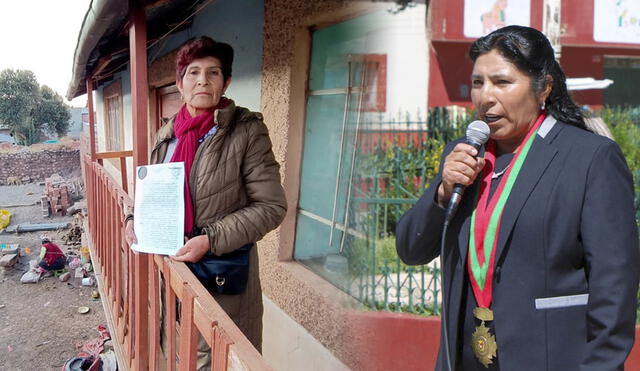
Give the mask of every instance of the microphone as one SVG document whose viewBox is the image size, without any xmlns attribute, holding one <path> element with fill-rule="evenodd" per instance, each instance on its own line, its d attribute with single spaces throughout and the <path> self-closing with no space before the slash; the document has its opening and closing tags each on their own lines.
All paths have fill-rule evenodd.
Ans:
<svg viewBox="0 0 640 371">
<path fill-rule="evenodd" d="M 466 143 L 472 146 L 479 151 L 482 146 L 488 141 L 490 134 L 490 127 L 483 121 L 479 120 L 475 120 L 468 125 L 466 132 Z M 445 224 L 449 223 L 455 214 L 462 198 L 465 188 L 465 186 L 461 184 L 455 184 L 445 215 Z"/>
</svg>

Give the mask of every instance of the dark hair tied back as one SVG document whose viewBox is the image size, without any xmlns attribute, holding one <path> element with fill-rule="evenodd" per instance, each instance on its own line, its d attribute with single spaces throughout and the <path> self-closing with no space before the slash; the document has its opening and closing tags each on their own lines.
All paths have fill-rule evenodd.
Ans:
<svg viewBox="0 0 640 371">
<path fill-rule="evenodd" d="M 584 119 L 580 109 L 571 98 L 568 92 L 566 84 L 566 76 L 555 58 L 553 49 L 549 41 L 543 33 L 533 28 L 513 25 L 504 27 L 476 40 L 471 46 L 468 54 L 474 63 L 478 57 L 493 50 L 497 50 L 501 55 L 512 63 L 521 71 L 527 74 L 532 79 L 532 88 L 536 94 L 542 93 L 547 85 L 547 76 L 551 76 L 553 80 L 552 89 L 545 102 L 548 112 L 557 119 L 564 122 L 586 130 Z"/>
</svg>

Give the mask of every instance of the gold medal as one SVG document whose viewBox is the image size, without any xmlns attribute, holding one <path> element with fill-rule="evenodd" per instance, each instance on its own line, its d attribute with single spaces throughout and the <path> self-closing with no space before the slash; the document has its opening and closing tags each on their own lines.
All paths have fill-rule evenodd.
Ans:
<svg viewBox="0 0 640 371">
<path fill-rule="evenodd" d="M 485 326 L 484 321 L 493 321 L 493 312 L 487 308 L 478 307 L 473 310 L 474 316 L 480 320 L 481 324 L 476 327 L 475 331 L 472 335 L 472 341 L 471 345 L 475 356 L 487 369 L 492 362 L 492 359 L 497 356 L 497 344 L 494 335 L 490 334 L 490 329 Z"/>
<path fill-rule="evenodd" d="M 494 319 L 493 311 L 488 308 L 484 307 L 477 307 L 473 309 L 473 316 L 482 321 L 493 321 Z"/>
</svg>

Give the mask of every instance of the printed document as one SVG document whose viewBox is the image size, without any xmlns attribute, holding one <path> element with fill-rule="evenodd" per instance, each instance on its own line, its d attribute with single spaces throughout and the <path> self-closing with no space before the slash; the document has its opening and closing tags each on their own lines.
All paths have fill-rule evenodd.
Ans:
<svg viewBox="0 0 640 371">
<path fill-rule="evenodd" d="M 138 243 L 131 245 L 133 249 L 140 252 L 167 255 L 174 255 L 184 245 L 184 162 L 173 162 L 161 164 L 141 166 L 136 168 L 136 181 L 134 219 L 134 228 Z"/>
</svg>

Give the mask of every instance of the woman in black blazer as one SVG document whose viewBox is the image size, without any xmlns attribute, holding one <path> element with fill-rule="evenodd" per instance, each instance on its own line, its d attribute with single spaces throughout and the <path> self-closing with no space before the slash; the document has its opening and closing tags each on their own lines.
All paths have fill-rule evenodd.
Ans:
<svg viewBox="0 0 640 371">
<path fill-rule="evenodd" d="M 484 156 L 475 158 L 477 151 L 461 139 L 445 146 L 440 172 L 414 207 L 405 214 L 397 226 L 397 251 L 406 264 L 425 264 L 440 255 L 441 234 L 445 211 L 455 183 L 467 186 L 458 211 L 448 226 L 443 259 L 446 325 L 448 352 L 441 347 L 436 369 L 475 370 L 621 370 L 634 341 L 640 257 L 638 230 L 635 220 L 633 181 L 621 151 L 615 142 L 587 131 L 578 107 L 568 95 L 564 74 L 556 60 L 550 43 L 542 33 L 529 27 L 507 26 L 475 41 L 470 50 L 473 67 L 471 97 L 481 119 L 488 123 L 491 132 Z"/>
</svg>

